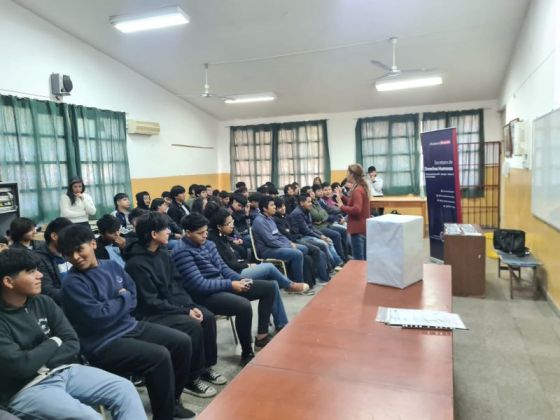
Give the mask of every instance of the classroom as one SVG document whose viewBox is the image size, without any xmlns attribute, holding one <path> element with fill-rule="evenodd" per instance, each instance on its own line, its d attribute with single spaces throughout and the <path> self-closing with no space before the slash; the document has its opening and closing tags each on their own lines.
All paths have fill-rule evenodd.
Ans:
<svg viewBox="0 0 560 420">
<path fill-rule="evenodd" d="M 199 419 L 560 419 L 560 205 L 560 0 L 283 0 L 206 1 L 187 0 L 0 0 L 0 275 L 0 372 L 0 416 L 0 420 L 44 418 Z M 388 320 L 394 308 L 454 314 L 465 327 L 417 328 Z M 435 143 L 445 150 L 445 159 L 429 150 Z M 54 378 L 66 381 L 66 391 L 55 390 Z M 20 308 L 33 313 L 36 321 L 26 321 Z"/>
</svg>

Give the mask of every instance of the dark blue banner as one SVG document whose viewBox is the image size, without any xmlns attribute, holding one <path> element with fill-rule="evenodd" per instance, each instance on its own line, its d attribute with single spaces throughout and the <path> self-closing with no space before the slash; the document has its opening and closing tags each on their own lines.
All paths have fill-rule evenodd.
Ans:
<svg viewBox="0 0 560 420">
<path fill-rule="evenodd" d="M 444 223 L 462 223 L 461 204 L 461 196 L 459 186 L 458 153 L 455 127 L 434 131 L 421 133 L 421 138 L 423 153 L 423 160 L 426 186 L 429 226 L 430 254 L 432 258 L 443 260 L 443 237 Z"/>
</svg>

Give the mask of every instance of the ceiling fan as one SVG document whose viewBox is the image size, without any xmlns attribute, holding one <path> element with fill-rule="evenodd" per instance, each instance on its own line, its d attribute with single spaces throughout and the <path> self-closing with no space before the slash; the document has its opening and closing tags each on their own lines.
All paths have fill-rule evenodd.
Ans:
<svg viewBox="0 0 560 420">
<path fill-rule="evenodd" d="M 234 95 L 229 96 L 227 95 L 223 95 L 215 94 L 210 92 L 210 88 L 208 74 L 209 64 L 204 62 L 204 82 L 203 93 L 191 95 L 179 95 L 180 97 L 187 98 L 197 97 L 208 98 L 214 98 L 219 99 L 224 101 L 229 100 L 234 100 Z"/>
<path fill-rule="evenodd" d="M 392 65 L 390 66 L 378 60 L 369 61 L 387 72 L 375 80 L 375 86 L 378 91 L 396 90 L 427 86 L 434 86 L 442 83 L 442 76 L 436 73 L 436 69 L 398 69 L 396 62 L 396 49 L 398 41 L 398 37 L 393 37 L 389 39 L 392 45 Z"/>
</svg>

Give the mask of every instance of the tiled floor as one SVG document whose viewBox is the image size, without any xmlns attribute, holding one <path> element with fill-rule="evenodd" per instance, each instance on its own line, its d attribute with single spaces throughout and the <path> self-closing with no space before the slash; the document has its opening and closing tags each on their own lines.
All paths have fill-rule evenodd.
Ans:
<svg viewBox="0 0 560 420">
<path fill-rule="evenodd" d="M 527 297 L 520 297 L 510 300 L 507 273 L 502 273 L 502 279 L 497 278 L 496 260 L 487 260 L 487 298 L 453 298 L 454 311 L 461 315 L 469 330 L 455 332 L 454 337 L 455 418 L 459 420 L 522 419 L 537 420 L 560 419 L 560 320 L 545 300 L 533 300 Z M 225 319 L 218 322 L 219 362 L 217 368 L 231 380 L 239 371 L 239 347 L 235 347 L 229 322 Z M 312 297 L 284 294 L 284 301 L 289 316 L 293 317 Z M 212 400 L 183 396 L 185 405 L 199 413 Z"/>
</svg>

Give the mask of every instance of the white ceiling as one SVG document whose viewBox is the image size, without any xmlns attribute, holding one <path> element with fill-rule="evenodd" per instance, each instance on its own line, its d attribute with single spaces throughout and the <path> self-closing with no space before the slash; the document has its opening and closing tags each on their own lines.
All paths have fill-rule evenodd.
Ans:
<svg viewBox="0 0 560 420">
<path fill-rule="evenodd" d="M 275 92 L 279 98 L 271 103 L 228 105 L 216 99 L 189 97 L 188 101 L 221 120 L 354 110 L 489 99 L 498 97 L 509 61 L 530 0 L 174 0 L 13 0 L 24 7 L 137 71 L 177 95 L 202 93 L 203 63 L 209 62 L 211 91 L 221 94 Z M 386 39 L 392 36 L 400 37 L 396 62 L 400 68 L 437 68 L 445 72 L 444 86 L 409 91 L 376 93 L 372 82 L 385 72 L 369 63 L 373 58 L 389 63 L 392 49 Z M 184 26 L 133 34 L 121 34 L 108 23 L 111 15 L 135 13 L 177 3 L 191 16 L 191 22 Z"/>
</svg>

